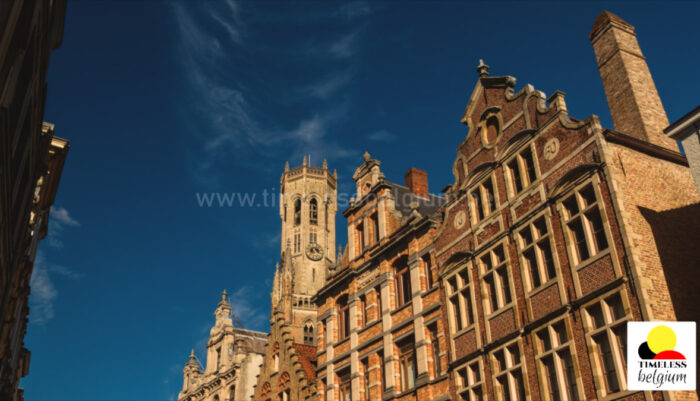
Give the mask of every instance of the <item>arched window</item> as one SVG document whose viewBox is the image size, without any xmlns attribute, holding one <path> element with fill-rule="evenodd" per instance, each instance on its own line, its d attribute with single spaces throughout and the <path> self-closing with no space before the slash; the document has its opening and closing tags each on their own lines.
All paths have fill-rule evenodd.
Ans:
<svg viewBox="0 0 700 401">
<path fill-rule="evenodd" d="M 307 321 L 303 329 L 303 333 L 304 343 L 308 345 L 313 345 L 314 339 L 314 329 L 313 324 L 309 321 Z"/>
<path fill-rule="evenodd" d="M 318 223 L 318 202 L 315 197 L 310 200 L 310 209 L 309 214 L 310 224 L 315 225 L 319 224 Z"/>
<path fill-rule="evenodd" d="M 295 200 L 294 205 L 294 224 L 295 226 L 300 224 L 301 220 L 301 198 L 300 200 L 299 198 Z"/>
</svg>

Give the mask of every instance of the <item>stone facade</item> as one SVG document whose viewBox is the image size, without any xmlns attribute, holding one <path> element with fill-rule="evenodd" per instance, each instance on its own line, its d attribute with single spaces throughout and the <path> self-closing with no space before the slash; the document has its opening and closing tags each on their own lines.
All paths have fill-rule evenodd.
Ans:
<svg viewBox="0 0 700 401">
<path fill-rule="evenodd" d="M 276 269 L 271 297 L 270 333 L 263 364 L 255 390 L 254 400 L 304 400 L 314 398 L 316 393 L 315 373 L 316 354 L 317 308 L 311 298 L 325 283 L 331 268 L 336 265 L 335 244 L 335 219 L 337 208 L 337 174 L 329 171 L 325 160 L 321 168 L 310 166 L 304 156 L 302 166 L 292 169 L 286 164 L 281 180 L 280 217 L 282 221 L 281 250 L 281 262 Z"/>
<path fill-rule="evenodd" d="M 319 291 L 314 300 L 319 307 L 318 325 L 317 384 L 319 400 L 409 400 L 448 399 L 447 346 L 444 335 L 446 326 L 440 306 L 441 300 L 434 263 L 432 241 L 438 226 L 437 213 L 444 199 L 428 194 L 427 173 L 413 168 L 406 175 L 406 187 L 385 181 L 378 161 L 365 154 L 364 162 L 353 175 L 357 190 L 356 198 L 343 213 L 348 223 L 348 247 L 331 274 L 328 283 Z"/>
<path fill-rule="evenodd" d="M 38 244 L 47 234 L 50 208 L 53 203 L 69 146 L 67 141 L 54 136 L 54 125 L 42 122 L 46 90 L 46 79 L 51 51 L 61 45 L 65 6 L 65 0 L 49 1 L 18 0 L 0 2 L 0 121 L 0 232 L 0 311 L 2 318 L 0 322 L 0 400 L 23 400 L 23 390 L 17 387 L 21 378 L 29 373 L 30 352 L 23 346 L 27 326 L 29 286 Z"/>
<path fill-rule="evenodd" d="M 183 372 L 184 379 L 183 388 L 178 397 L 178 401 L 243 401 L 250 400 L 263 357 L 263 353 L 267 338 L 267 334 L 233 327 L 231 308 L 225 290 L 215 312 L 215 324 L 210 331 L 210 337 L 207 343 L 206 366 L 200 367 L 193 350 Z"/>
</svg>

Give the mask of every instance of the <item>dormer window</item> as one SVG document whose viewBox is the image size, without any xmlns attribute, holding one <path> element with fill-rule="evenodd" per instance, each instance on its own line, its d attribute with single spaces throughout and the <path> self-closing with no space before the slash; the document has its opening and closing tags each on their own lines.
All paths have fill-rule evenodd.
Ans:
<svg viewBox="0 0 700 401">
<path fill-rule="evenodd" d="M 318 223 L 318 202 L 315 198 L 311 198 L 309 205 L 310 207 L 309 214 L 309 218 L 310 224 L 315 225 L 319 224 Z"/>
<path fill-rule="evenodd" d="M 294 224 L 295 226 L 300 225 L 301 221 L 301 199 L 296 199 L 294 203 Z"/>
</svg>

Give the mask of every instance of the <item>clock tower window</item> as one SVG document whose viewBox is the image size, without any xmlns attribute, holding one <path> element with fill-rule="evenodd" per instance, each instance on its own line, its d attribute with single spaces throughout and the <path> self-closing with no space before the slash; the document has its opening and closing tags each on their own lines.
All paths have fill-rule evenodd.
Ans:
<svg viewBox="0 0 700 401">
<path fill-rule="evenodd" d="M 318 201 L 314 198 L 313 197 L 310 201 L 310 217 L 309 215 L 310 220 L 310 224 L 315 225 L 319 224 L 318 223 Z"/>
<path fill-rule="evenodd" d="M 300 199 L 296 199 L 294 203 L 294 225 L 296 226 L 300 224 L 301 222 L 301 201 Z"/>
</svg>

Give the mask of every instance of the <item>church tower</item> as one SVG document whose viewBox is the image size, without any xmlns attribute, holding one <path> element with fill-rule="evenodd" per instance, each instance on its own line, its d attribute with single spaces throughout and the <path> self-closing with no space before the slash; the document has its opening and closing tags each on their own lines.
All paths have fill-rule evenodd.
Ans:
<svg viewBox="0 0 700 401">
<path fill-rule="evenodd" d="M 276 269 L 271 296 L 273 315 L 277 312 L 282 312 L 287 323 L 291 325 L 293 337 L 300 343 L 313 343 L 312 336 L 316 310 L 310 300 L 325 283 L 328 270 L 336 262 L 335 245 L 335 218 L 337 210 L 337 173 L 329 171 L 325 159 L 321 168 L 310 166 L 305 156 L 300 167 L 290 169 L 287 162 L 280 184 L 281 252 L 281 263 Z"/>
</svg>

